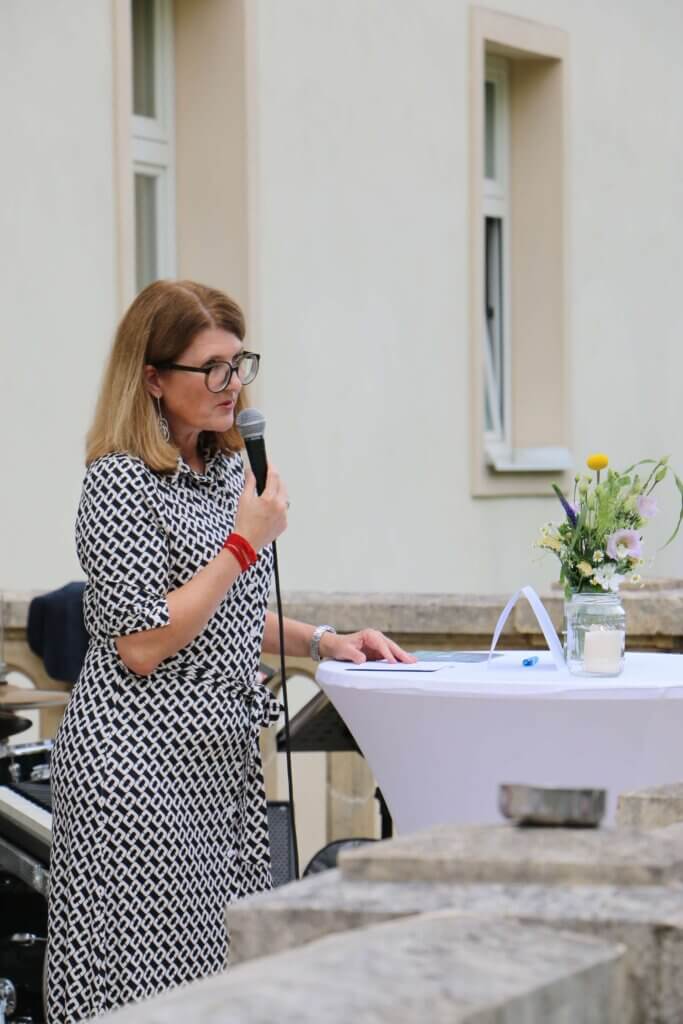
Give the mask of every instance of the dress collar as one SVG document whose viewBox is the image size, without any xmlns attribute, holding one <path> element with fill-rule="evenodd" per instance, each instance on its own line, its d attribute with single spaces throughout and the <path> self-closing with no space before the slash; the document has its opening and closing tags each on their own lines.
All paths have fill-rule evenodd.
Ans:
<svg viewBox="0 0 683 1024">
<path fill-rule="evenodd" d="M 178 456 L 177 461 L 176 470 L 168 476 L 170 481 L 177 482 L 182 477 L 201 483 L 209 482 L 215 477 L 218 466 L 218 462 L 220 453 L 219 449 L 212 450 L 206 443 L 202 448 L 202 452 L 205 463 L 204 473 L 200 473 L 187 464 L 181 455 Z"/>
</svg>

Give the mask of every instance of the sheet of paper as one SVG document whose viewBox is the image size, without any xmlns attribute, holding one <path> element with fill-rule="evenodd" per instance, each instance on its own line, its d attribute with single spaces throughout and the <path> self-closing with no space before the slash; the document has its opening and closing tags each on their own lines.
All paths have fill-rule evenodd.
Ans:
<svg viewBox="0 0 683 1024">
<path fill-rule="evenodd" d="M 391 663 L 384 661 L 369 661 L 362 664 L 352 664 L 344 667 L 346 671 L 369 672 L 376 671 L 396 673 L 431 673 L 439 671 L 448 666 L 442 662 L 418 662 L 409 664 L 405 663 Z"/>
<path fill-rule="evenodd" d="M 492 658 L 500 635 L 509 616 L 520 596 L 526 596 L 542 631 L 556 667 L 559 672 L 567 673 L 566 664 L 560 640 L 544 605 L 533 587 L 526 585 L 512 595 L 500 616 L 495 628 L 489 653 L 489 660 Z"/>
</svg>

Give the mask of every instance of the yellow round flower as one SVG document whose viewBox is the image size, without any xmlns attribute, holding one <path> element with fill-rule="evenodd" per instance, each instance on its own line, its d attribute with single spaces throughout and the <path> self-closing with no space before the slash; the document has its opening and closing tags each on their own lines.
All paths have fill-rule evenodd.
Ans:
<svg viewBox="0 0 683 1024">
<path fill-rule="evenodd" d="M 601 453 L 595 453 L 588 456 L 587 463 L 588 468 L 595 471 L 599 471 L 605 469 L 608 465 L 608 455 Z"/>
</svg>

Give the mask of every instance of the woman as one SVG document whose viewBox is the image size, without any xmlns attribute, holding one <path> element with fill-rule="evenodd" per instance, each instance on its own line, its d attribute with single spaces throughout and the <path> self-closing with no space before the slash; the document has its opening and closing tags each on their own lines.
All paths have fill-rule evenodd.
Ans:
<svg viewBox="0 0 683 1024">
<path fill-rule="evenodd" d="M 244 403 L 242 389 L 257 373 L 259 357 L 243 349 L 245 326 L 240 308 L 224 294 L 191 282 L 159 282 L 143 289 L 122 320 L 112 350 L 87 447 L 87 468 L 76 524 L 77 550 L 86 577 L 85 620 L 91 638 L 85 662 L 55 741 L 52 763 L 53 829 L 49 907 L 48 1024 L 75 1024 L 112 1008 L 225 968 L 228 944 L 223 915 L 228 901 L 271 887 L 269 852 L 258 733 L 278 718 L 279 705 L 256 677 L 261 651 L 278 652 L 277 620 L 266 608 L 272 569 L 271 543 L 287 528 L 287 491 L 271 466 L 263 494 L 257 497 L 253 475 L 244 471 L 234 417 Z M 319 656 L 360 661 L 369 658 L 415 660 L 378 632 L 367 630 L 345 636 L 286 619 L 285 653 L 298 657 L 319 645 Z"/>
</svg>

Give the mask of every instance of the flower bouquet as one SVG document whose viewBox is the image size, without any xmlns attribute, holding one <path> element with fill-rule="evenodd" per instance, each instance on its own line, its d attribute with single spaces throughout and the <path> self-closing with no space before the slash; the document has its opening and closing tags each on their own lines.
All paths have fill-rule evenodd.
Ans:
<svg viewBox="0 0 683 1024">
<path fill-rule="evenodd" d="M 583 675 L 617 675 L 623 667 L 625 617 L 618 595 L 621 582 L 640 583 L 639 569 L 644 564 L 642 532 L 658 511 L 654 490 L 668 475 L 672 476 L 681 498 L 681 509 L 676 527 L 664 546 L 672 542 L 678 533 L 683 519 L 683 482 L 670 467 L 667 458 L 641 460 L 620 473 L 608 467 L 608 457 L 603 454 L 592 454 L 586 462 L 593 475 L 575 476 L 572 500 L 568 500 L 555 484 L 554 489 L 565 512 L 565 519 L 559 524 L 548 523 L 542 528 L 537 547 L 555 553 L 560 562 L 560 581 L 564 586 L 566 602 L 567 659 L 570 670 Z"/>
</svg>

